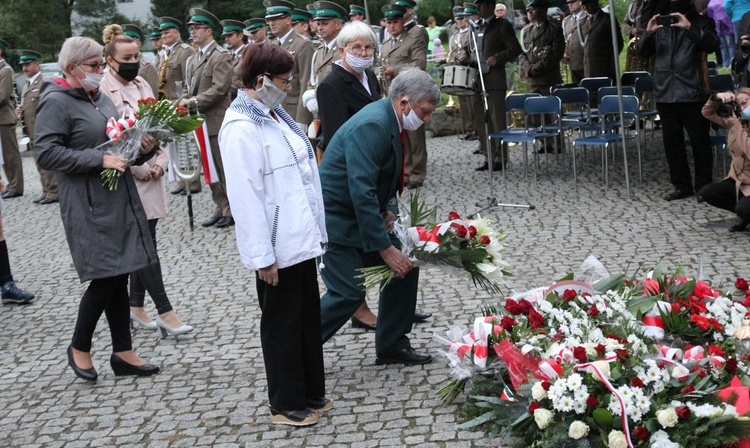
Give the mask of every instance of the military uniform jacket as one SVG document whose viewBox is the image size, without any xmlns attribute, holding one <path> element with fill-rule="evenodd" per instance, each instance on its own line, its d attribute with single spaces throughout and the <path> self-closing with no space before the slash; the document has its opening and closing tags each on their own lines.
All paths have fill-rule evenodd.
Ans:
<svg viewBox="0 0 750 448">
<path fill-rule="evenodd" d="M 236 51 L 232 51 L 232 59 L 233 71 L 232 80 L 230 88 L 230 97 L 233 101 L 237 96 L 238 90 L 244 87 L 241 78 L 241 62 L 243 53 L 246 46 L 245 44 Z"/>
<path fill-rule="evenodd" d="M 422 70 L 426 69 L 427 47 L 427 43 L 423 40 L 409 35 L 405 30 L 400 36 L 390 39 L 383 43 L 381 50 L 381 57 L 384 65 L 394 67 L 393 77 L 397 76 L 400 70 L 405 67 L 416 67 Z"/>
<path fill-rule="evenodd" d="M 12 68 L 7 63 L 4 59 L 0 61 L 0 125 L 15 125 L 17 118 L 15 111 L 15 96 L 14 81 L 13 77 L 14 73 Z"/>
<path fill-rule="evenodd" d="M 298 34 L 292 30 L 281 45 L 285 49 L 292 55 L 295 65 L 292 73 L 293 79 L 291 86 L 291 91 L 287 95 L 282 105 L 284 109 L 288 113 L 294 118 L 296 122 L 307 125 L 312 121 L 312 116 L 299 99 L 306 89 L 310 79 L 311 65 L 314 49 L 310 40 Z"/>
<path fill-rule="evenodd" d="M 521 31 L 522 45 L 523 52 L 520 57 L 520 74 L 528 78 L 529 86 L 550 86 L 562 83 L 559 64 L 564 52 L 564 39 L 561 27 L 548 19 L 537 26 L 533 24 L 526 25 Z M 532 66 L 535 70 L 535 76 L 528 75 Z"/>
<path fill-rule="evenodd" d="M 174 100 L 178 98 L 178 94 L 175 82 L 185 83 L 186 79 L 187 68 L 186 64 L 188 58 L 194 54 L 192 47 L 184 43 L 180 42 L 175 44 L 171 51 L 164 49 L 157 68 L 157 73 L 161 73 L 162 65 L 166 59 L 167 67 L 165 73 L 165 84 L 163 90 L 167 95 L 167 99 Z"/>
<path fill-rule="evenodd" d="M 341 59 L 340 53 L 336 44 L 334 43 L 330 51 L 324 43 L 316 49 L 312 59 L 311 77 L 308 83 L 307 90 L 315 88 L 331 71 L 333 63 Z"/>
<path fill-rule="evenodd" d="M 405 25 L 405 31 L 411 36 L 418 39 L 422 39 L 427 46 L 429 43 L 429 36 L 425 28 L 414 21 L 412 21 Z"/>
<path fill-rule="evenodd" d="M 564 38 L 566 43 L 565 52 L 564 56 L 568 58 L 568 63 L 570 70 L 584 70 L 584 49 L 578 36 L 578 21 L 584 21 L 587 13 L 583 12 L 578 20 L 575 15 L 570 15 L 565 18 L 562 23 L 563 27 Z"/>
<path fill-rule="evenodd" d="M 142 77 L 149 85 L 152 89 L 152 92 L 156 93 L 158 90 L 158 73 L 154 65 L 153 65 L 144 58 L 142 56 L 140 60 L 140 65 L 139 69 L 138 76 Z"/>
<path fill-rule="evenodd" d="M 640 23 L 640 15 L 641 17 L 643 3 L 642 0 L 638 0 L 632 3 L 631 3 L 626 14 L 621 23 L 621 30 L 625 40 L 628 41 L 634 37 L 630 35 L 631 31 L 635 28 L 640 28 L 637 23 Z"/>
<path fill-rule="evenodd" d="M 467 65 L 469 61 L 469 46 L 470 30 L 468 27 L 463 29 L 459 29 L 450 36 L 449 41 L 449 52 L 447 60 L 447 63 L 452 64 Z"/>
<path fill-rule="evenodd" d="M 484 25 L 480 29 L 472 32 L 477 32 L 477 39 L 480 44 L 482 60 L 480 65 L 484 74 L 484 79 L 486 86 L 486 90 L 507 90 L 507 85 L 505 69 L 505 64 L 511 62 L 521 54 L 522 50 L 512 25 L 503 19 L 493 17 L 489 19 L 483 19 Z M 491 56 L 496 56 L 496 65 L 489 67 L 485 61 Z M 472 66 L 477 66 L 473 49 L 471 47 Z"/>
<path fill-rule="evenodd" d="M 614 81 L 617 78 L 613 51 L 610 15 L 600 10 L 595 16 L 588 15 L 581 25 L 581 33 L 584 44 L 584 77 L 608 77 Z M 621 33 L 618 28 L 615 33 L 617 37 L 618 56 L 622 50 L 624 45 Z"/>
<path fill-rule="evenodd" d="M 200 62 L 196 61 L 198 53 L 190 57 L 187 62 L 187 88 L 183 98 L 196 98 L 199 112 L 205 115 L 209 136 L 218 135 L 226 110 L 230 104 L 229 91 L 232 79 L 232 63 L 230 54 L 214 41 L 207 49 Z"/>
<path fill-rule="evenodd" d="M 25 85 L 22 94 L 22 98 L 20 104 L 24 127 L 24 134 L 33 139 L 35 128 L 36 109 L 38 105 L 40 93 L 40 89 L 43 83 L 42 73 L 39 73 L 33 83 Z"/>
</svg>

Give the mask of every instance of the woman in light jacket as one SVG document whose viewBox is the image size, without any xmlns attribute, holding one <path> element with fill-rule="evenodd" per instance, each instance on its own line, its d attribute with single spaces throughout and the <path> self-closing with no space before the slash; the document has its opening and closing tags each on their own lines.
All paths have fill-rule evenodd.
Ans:
<svg viewBox="0 0 750 448">
<path fill-rule="evenodd" d="M 61 217 L 74 265 L 82 282 L 91 281 L 81 300 L 72 341 L 67 352 L 69 365 L 77 376 L 88 381 L 96 381 L 98 376 L 92 362 L 90 353 L 94 331 L 102 313 L 106 313 L 112 340 L 112 354 L 109 359 L 115 375 L 151 375 L 159 371 L 158 367 L 147 363 L 134 353 L 129 325 L 128 274 L 156 262 L 156 253 L 149 234 L 147 220 L 126 160 L 97 148 L 109 140 L 105 130 L 108 119 L 118 115 L 111 100 L 99 91 L 102 74 L 102 46 L 90 38 L 72 37 L 65 40 L 57 60 L 64 76 L 42 86 L 35 131 L 35 158 L 41 168 L 55 171 L 58 182 Z M 115 191 L 103 185 L 101 174 L 106 167 L 123 172 Z M 142 155 L 134 164 L 141 164 L 153 155 L 156 142 L 151 136 L 144 136 L 141 146 Z"/>
<path fill-rule="evenodd" d="M 218 137 L 225 168 L 227 193 L 236 223 L 236 239 L 242 262 L 256 273 L 256 287 L 262 312 L 260 325 L 261 341 L 265 363 L 272 423 L 306 427 L 319 421 L 319 413 L 332 408 L 332 401 L 326 398 L 321 336 L 320 303 L 315 258 L 323 254 L 323 244 L 327 241 L 322 194 L 314 151 L 306 135 L 280 105 L 289 90 L 294 62 L 287 50 L 269 43 L 250 45 L 244 52 L 241 63 L 241 77 L 244 87 L 227 111 Z"/>
<path fill-rule="evenodd" d="M 102 38 L 105 45 L 105 59 L 110 68 L 103 78 L 101 85 L 101 92 L 111 99 L 120 115 L 138 111 L 138 100 L 155 97 L 148 83 L 137 74 L 140 67 L 139 59 L 139 48 L 134 38 L 124 35 L 120 25 L 114 24 L 105 27 Z M 191 326 L 183 324 L 173 309 L 165 290 L 160 263 L 157 258 L 156 263 L 130 274 L 130 317 L 132 322 L 140 327 L 150 330 L 159 329 L 163 338 L 169 334 L 180 335 L 192 330 Z M 147 216 L 150 235 L 156 248 L 156 227 L 159 219 L 167 216 L 167 208 L 165 192 L 164 173 L 168 163 L 168 156 L 159 148 L 154 157 L 141 165 L 129 167 Z M 154 322 L 149 317 L 144 308 L 144 301 L 146 290 L 152 298 L 158 314 Z"/>
<path fill-rule="evenodd" d="M 709 184 L 702 188 L 698 195 L 707 203 L 713 206 L 736 213 L 740 219 L 740 223 L 731 227 L 730 232 L 744 231 L 750 222 L 750 135 L 748 131 L 748 120 L 750 120 L 750 88 L 745 87 L 740 89 L 736 94 L 725 92 L 713 95 L 703 107 L 702 112 L 704 117 L 728 130 L 727 146 L 731 155 L 732 161 L 728 174 L 721 182 Z M 717 116 L 717 110 L 722 103 L 736 103 L 741 111 L 741 117 L 737 117 L 735 113 L 726 118 Z"/>
</svg>

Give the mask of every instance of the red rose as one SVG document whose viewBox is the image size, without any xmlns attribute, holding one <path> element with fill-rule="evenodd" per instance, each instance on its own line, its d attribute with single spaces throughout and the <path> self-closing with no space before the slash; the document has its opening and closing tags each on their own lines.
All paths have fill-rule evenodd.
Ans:
<svg viewBox="0 0 750 448">
<path fill-rule="evenodd" d="M 540 329 L 544 328 L 545 319 L 542 315 L 532 308 L 529 314 L 528 319 L 531 324 L 531 329 Z"/>
<path fill-rule="evenodd" d="M 672 312 L 676 313 L 680 311 L 680 306 L 676 303 L 672 303 L 671 306 Z"/>
<path fill-rule="evenodd" d="M 696 311 L 700 314 L 704 314 L 707 312 L 707 308 L 705 303 L 699 300 L 694 299 L 696 298 L 691 298 L 690 301 L 690 307 Z"/>
<path fill-rule="evenodd" d="M 725 370 L 728 374 L 733 375 L 737 372 L 738 366 L 738 362 L 735 358 L 731 358 L 726 360 L 724 367 Z"/>
<path fill-rule="evenodd" d="M 595 305 L 592 305 L 587 311 L 587 315 L 588 315 L 592 317 L 597 317 L 600 313 Z"/>
<path fill-rule="evenodd" d="M 536 410 L 542 407 L 538 402 L 532 402 L 529 406 L 528 410 L 530 414 L 532 414 L 533 415 L 535 411 Z"/>
<path fill-rule="evenodd" d="M 638 387 L 640 388 L 644 387 L 644 384 L 642 380 L 636 376 L 632 379 L 630 384 L 632 388 L 633 387 Z"/>
<path fill-rule="evenodd" d="M 516 320 L 509 316 L 505 316 L 501 319 L 500 326 L 508 332 L 512 332 L 513 328 L 516 324 Z"/>
<path fill-rule="evenodd" d="M 643 290 L 644 295 L 655 295 L 659 293 L 659 283 L 655 280 L 651 278 L 645 278 Z"/>
<path fill-rule="evenodd" d="M 563 339 L 563 334 L 561 333 L 557 333 L 551 338 L 551 342 L 555 343 L 556 342 L 561 342 Z"/>
<path fill-rule="evenodd" d="M 685 395 L 689 394 L 695 391 L 695 387 L 691 384 L 682 389 L 682 394 Z"/>
<path fill-rule="evenodd" d="M 551 383 L 547 381 L 542 381 L 541 385 L 544 390 L 547 391 L 551 388 Z"/>
<path fill-rule="evenodd" d="M 604 357 L 606 353 L 606 346 L 602 344 L 598 344 L 595 349 L 596 349 L 597 355 L 600 357 Z"/>
<path fill-rule="evenodd" d="M 489 236 L 485 235 L 483 235 L 480 239 L 480 243 L 484 246 L 486 246 L 490 244 L 491 243 L 491 239 Z"/>
<path fill-rule="evenodd" d="M 514 315 L 517 315 L 521 313 L 521 309 L 518 303 L 514 299 L 508 298 L 507 300 L 506 298 L 505 307 L 504 305 L 505 310 Z"/>
<path fill-rule="evenodd" d="M 187 109 L 183 106 L 180 106 L 175 109 L 176 116 L 177 115 L 180 117 L 184 117 L 188 115 L 188 113 Z"/>
<path fill-rule="evenodd" d="M 747 295 L 743 304 L 746 308 L 750 308 L 750 295 Z"/>
<path fill-rule="evenodd" d="M 714 345 L 709 345 L 708 347 L 708 351 L 709 355 L 713 355 L 723 357 L 725 356 L 725 354 L 721 347 Z"/>
<path fill-rule="evenodd" d="M 622 362 L 629 358 L 629 355 L 626 349 L 616 349 L 615 351 L 619 361 Z"/>
<path fill-rule="evenodd" d="M 684 421 L 686 420 L 690 417 L 691 413 L 690 409 L 686 406 L 679 406 L 675 408 L 676 412 L 680 421 Z"/>
<path fill-rule="evenodd" d="M 457 212 L 453 211 L 450 211 L 448 215 L 448 219 L 451 221 L 461 219 L 459 214 Z"/>
<path fill-rule="evenodd" d="M 525 315 L 529 315 L 530 311 L 534 308 L 533 307 L 529 301 L 525 299 L 521 299 L 518 303 L 520 308 L 521 313 Z"/>
<path fill-rule="evenodd" d="M 584 363 L 588 361 L 585 347 L 579 346 L 575 348 L 573 352 L 574 356 L 580 363 Z"/>
<path fill-rule="evenodd" d="M 468 228 L 469 236 L 470 238 L 474 238 L 477 234 L 477 230 L 476 227 L 472 226 L 469 226 Z"/>
<path fill-rule="evenodd" d="M 575 299 L 577 294 L 575 290 L 570 289 L 566 289 L 562 295 L 562 299 L 569 302 L 574 300 Z"/>
<path fill-rule="evenodd" d="M 465 226 L 457 226 L 459 227 L 455 228 L 455 232 L 456 236 L 462 239 L 466 238 L 468 232 Z"/>
<path fill-rule="evenodd" d="M 710 328 L 711 324 L 708 318 L 696 314 L 691 316 L 690 321 L 692 323 L 696 324 L 702 331 L 706 331 Z"/>
<path fill-rule="evenodd" d="M 738 290 L 743 291 L 747 291 L 749 287 L 748 283 L 744 278 L 738 277 L 735 283 L 735 286 Z"/>
<path fill-rule="evenodd" d="M 591 297 L 591 294 L 587 292 L 583 292 L 582 294 L 581 292 L 581 297 L 585 298 L 587 297 Z"/>
<path fill-rule="evenodd" d="M 713 291 L 709 285 L 703 281 L 697 281 L 693 291 L 693 295 L 699 299 L 709 299 L 714 298 L 718 296 L 717 292 Z"/>
<path fill-rule="evenodd" d="M 597 397 L 593 395 L 589 395 L 589 396 L 586 403 L 588 407 L 592 407 L 592 408 L 597 406 L 599 402 L 598 401 Z"/>
<path fill-rule="evenodd" d="M 633 430 L 633 435 L 636 439 L 641 440 L 645 440 L 649 438 L 650 436 L 649 431 L 644 427 L 639 427 L 641 426 L 637 427 Z"/>
</svg>

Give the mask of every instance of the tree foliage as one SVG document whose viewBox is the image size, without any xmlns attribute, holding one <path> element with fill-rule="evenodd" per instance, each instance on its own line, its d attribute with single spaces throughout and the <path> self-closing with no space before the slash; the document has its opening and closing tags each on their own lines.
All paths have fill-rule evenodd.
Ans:
<svg viewBox="0 0 750 448">
<path fill-rule="evenodd" d="M 71 35 L 70 17 L 74 0 L 4 0 L 0 20 L 0 37 L 8 42 L 12 48 L 9 60 L 14 66 L 19 58 L 13 51 L 19 49 L 32 49 L 41 53 L 43 62 L 54 61 L 64 39 Z"/>
</svg>

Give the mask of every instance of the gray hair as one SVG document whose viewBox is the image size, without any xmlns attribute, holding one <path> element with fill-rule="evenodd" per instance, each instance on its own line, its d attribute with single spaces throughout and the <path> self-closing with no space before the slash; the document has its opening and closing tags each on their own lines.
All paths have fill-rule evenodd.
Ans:
<svg viewBox="0 0 750 448">
<path fill-rule="evenodd" d="M 424 71 L 417 68 L 408 68 L 400 71 L 391 84 L 388 95 L 391 100 L 397 100 L 405 96 L 414 104 L 426 100 L 432 104 L 437 105 L 440 100 L 440 91 L 432 77 Z"/>
<path fill-rule="evenodd" d="M 339 33 L 336 42 L 337 47 L 342 48 L 346 47 L 350 42 L 361 39 L 377 47 L 377 36 L 369 25 L 361 21 L 352 21 L 345 24 Z"/>
<path fill-rule="evenodd" d="M 64 41 L 58 57 L 58 64 L 63 72 L 67 71 L 67 66 L 71 64 L 77 65 L 86 60 L 97 56 L 102 57 L 103 46 L 98 43 L 94 40 L 87 37 L 77 36 L 68 38 Z"/>
</svg>

